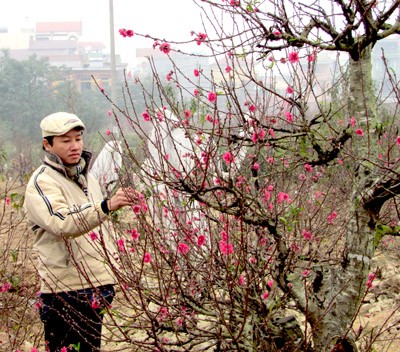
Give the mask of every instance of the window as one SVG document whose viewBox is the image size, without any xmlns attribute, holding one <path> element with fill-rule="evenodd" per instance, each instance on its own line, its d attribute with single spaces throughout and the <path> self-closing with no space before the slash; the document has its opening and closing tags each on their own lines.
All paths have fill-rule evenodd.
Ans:
<svg viewBox="0 0 400 352">
<path fill-rule="evenodd" d="M 81 78 L 81 82 L 80 86 L 81 88 L 81 92 L 91 90 L 92 86 L 91 77 L 89 76 L 82 76 Z"/>
</svg>

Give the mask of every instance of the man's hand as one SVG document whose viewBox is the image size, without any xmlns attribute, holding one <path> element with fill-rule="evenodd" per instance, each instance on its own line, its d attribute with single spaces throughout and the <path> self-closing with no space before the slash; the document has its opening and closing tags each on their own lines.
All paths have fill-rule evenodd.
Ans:
<svg viewBox="0 0 400 352">
<path fill-rule="evenodd" d="M 107 201 L 107 203 L 109 211 L 114 211 L 119 209 L 125 206 L 130 206 L 134 205 L 135 201 L 136 199 L 137 201 L 137 192 L 130 187 L 126 187 L 128 188 L 120 188 L 118 189 L 113 197 Z"/>
</svg>

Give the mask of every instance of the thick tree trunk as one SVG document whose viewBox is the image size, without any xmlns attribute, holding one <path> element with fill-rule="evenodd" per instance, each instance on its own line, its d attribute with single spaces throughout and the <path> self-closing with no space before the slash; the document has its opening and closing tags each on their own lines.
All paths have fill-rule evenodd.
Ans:
<svg viewBox="0 0 400 352">
<path fill-rule="evenodd" d="M 369 224 L 371 219 L 369 214 L 360 205 L 354 213 L 352 218 L 349 222 L 346 241 L 346 245 L 343 257 L 342 268 L 337 268 L 331 271 L 325 278 L 324 284 L 326 293 L 323 308 L 318 310 L 314 327 L 314 345 L 316 351 L 357 351 L 351 327 L 359 308 L 366 289 L 365 285 L 370 269 L 374 252 L 374 237 L 375 231 Z"/>
<path fill-rule="evenodd" d="M 315 276 L 319 278 L 318 288 L 314 287 L 311 296 L 304 292 L 304 286 L 300 281 L 293 284 L 293 290 L 298 304 L 306 314 L 313 331 L 314 350 L 319 352 L 334 351 L 341 351 L 356 352 L 357 348 L 352 330 L 352 326 L 366 290 L 365 284 L 369 274 L 374 253 L 374 245 L 375 227 L 374 216 L 363 205 L 363 194 L 366 175 L 361 172 L 357 172 L 354 167 L 354 190 L 349 203 L 353 205 L 349 215 L 350 219 L 347 228 L 342 261 L 341 265 L 314 268 Z M 374 116 L 375 106 L 373 95 L 373 83 L 371 75 L 371 51 L 369 47 L 357 62 L 350 61 L 349 117 L 354 115 L 358 124 L 366 129 L 370 128 L 369 124 Z M 355 147 L 353 151 L 355 160 L 366 156 L 363 149 Z"/>
<path fill-rule="evenodd" d="M 371 62 L 372 46 L 364 49 L 358 61 L 354 61 L 353 59 L 349 58 L 349 84 L 348 107 L 349 116 L 354 116 L 360 123 L 373 123 L 375 120 L 377 115 L 376 110 L 376 102 L 374 90 L 374 83 L 372 77 L 372 60 Z"/>
</svg>

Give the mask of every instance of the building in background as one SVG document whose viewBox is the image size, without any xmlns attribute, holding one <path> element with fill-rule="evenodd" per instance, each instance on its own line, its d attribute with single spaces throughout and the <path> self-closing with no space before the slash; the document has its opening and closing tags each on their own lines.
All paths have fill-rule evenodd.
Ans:
<svg viewBox="0 0 400 352">
<path fill-rule="evenodd" d="M 47 58 L 50 65 L 58 67 L 62 67 L 66 68 L 66 79 L 73 81 L 79 91 L 92 90 L 97 89 L 96 82 L 105 89 L 111 87 L 111 60 L 110 53 L 106 53 L 104 43 L 98 42 L 84 42 L 81 40 L 82 32 L 82 22 L 78 21 L 70 22 L 37 22 L 33 28 L 27 28 L 23 29 L 18 33 L 8 33 L 7 28 L 0 28 L 0 49 L 7 49 L 11 58 L 18 60 L 27 60 L 30 56 L 35 55 L 39 58 Z M 116 55 L 116 73 L 117 81 L 122 81 L 127 64 L 121 62 L 120 56 Z"/>
</svg>

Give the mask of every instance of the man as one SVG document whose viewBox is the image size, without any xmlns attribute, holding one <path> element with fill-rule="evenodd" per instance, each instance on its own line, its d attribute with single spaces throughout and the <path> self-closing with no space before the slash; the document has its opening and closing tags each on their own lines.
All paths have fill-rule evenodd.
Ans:
<svg viewBox="0 0 400 352">
<path fill-rule="evenodd" d="M 43 137 L 43 148 L 45 152 L 43 163 L 32 175 L 26 189 L 24 208 L 35 235 L 34 246 L 37 250 L 39 258 L 38 269 L 41 280 L 41 302 L 40 317 L 44 325 L 46 351 L 55 352 L 66 351 L 73 347 L 81 352 L 100 351 L 102 316 L 105 308 L 110 305 L 114 295 L 113 286 L 116 282 L 112 268 L 113 264 L 112 259 L 116 252 L 110 224 L 107 220 L 109 212 L 117 210 L 124 206 L 133 205 L 133 189 L 119 189 L 111 199 L 104 199 L 99 183 L 88 171 L 91 153 L 83 150 L 83 141 L 82 134 L 86 127 L 76 115 L 64 112 L 58 112 L 44 118 L 40 125 Z"/>
</svg>

